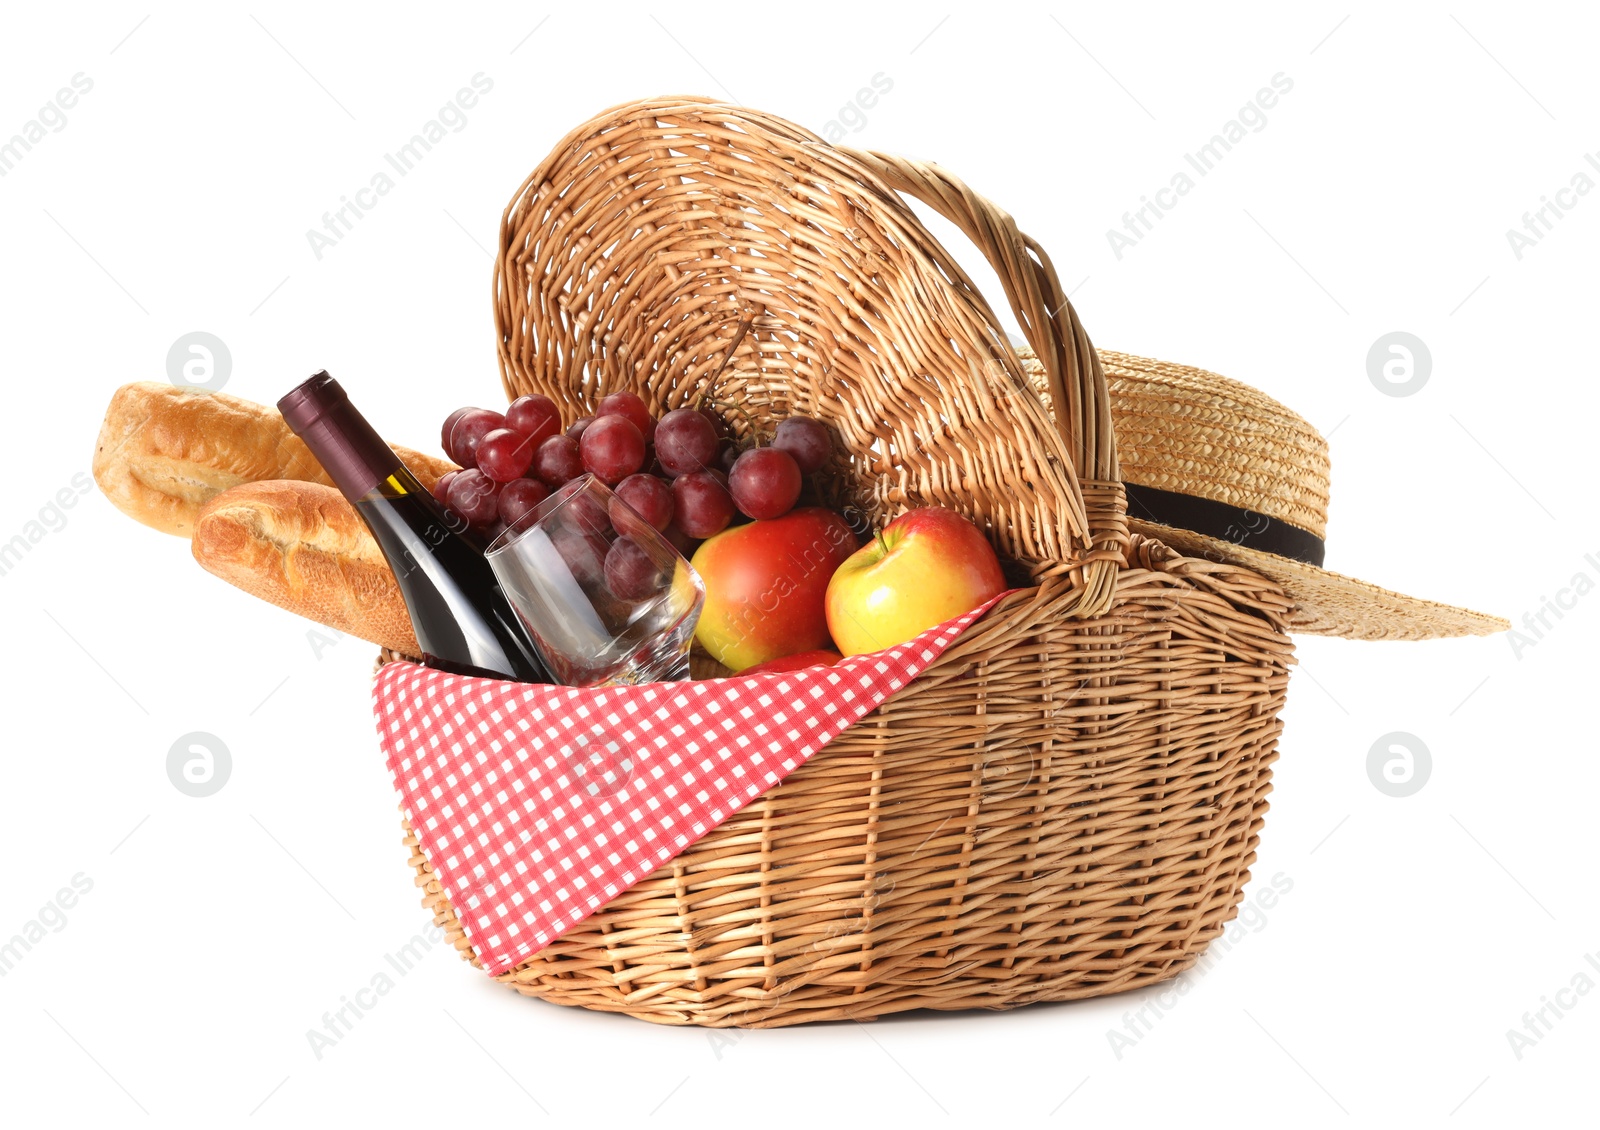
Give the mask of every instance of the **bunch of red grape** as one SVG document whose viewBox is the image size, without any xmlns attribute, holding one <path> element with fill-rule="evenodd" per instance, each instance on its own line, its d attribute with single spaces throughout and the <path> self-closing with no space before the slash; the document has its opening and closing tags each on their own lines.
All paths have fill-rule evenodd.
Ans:
<svg viewBox="0 0 1600 1130">
<path fill-rule="evenodd" d="M 832 446 L 828 431 L 819 421 L 805 417 L 788 417 L 779 423 L 771 445 L 740 450 L 732 443 L 722 419 L 707 408 L 681 408 L 668 412 L 658 423 L 654 437 L 656 459 L 663 473 L 671 479 L 678 523 L 692 537 L 705 538 L 723 530 L 740 514 L 751 519 L 773 519 L 788 513 L 799 500 L 806 475 L 821 469 L 831 454 Z"/>
<path fill-rule="evenodd" d="M 631 392 L 616 392 L 601 399 L 594 416 L 581 417 L 563 431 L 555 402 L 543 395 L 521 396 L 503 414 L 482 408 L 460 408 L 444 421 L 441 440 L 445 453 L 463 469 L 445 474 L 434 488 L 435 496 L 485 537 L 493 537 L 542 502 L 552 490 L 589 471 L 610 486 L 617 497 L 664 534 L 687 557 L 698 541 L 719 533 L 741 515 L 754 520 L 780 517 L 796 505 L 806 476 L 822 468 L 833 452 L 829 432 L 818 420 L 794 415 L 779 422 L 770 445 L 739 451 L 721 417 L 709 408 L 678 408 L 655 421 L 643 399 Z"/>
</svg>

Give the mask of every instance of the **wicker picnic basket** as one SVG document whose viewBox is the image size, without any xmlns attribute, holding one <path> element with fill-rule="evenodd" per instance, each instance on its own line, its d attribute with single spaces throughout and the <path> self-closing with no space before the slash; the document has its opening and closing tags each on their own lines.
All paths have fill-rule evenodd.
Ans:
<svg viewBox="0 0 1600 1130">
<path fill-rule="evenodd" d="M 699 396 L 746 318 L 752 322 L 712 395 L 743 407 L 735 428 L 760 428 L 792 411 L 818 416 L 837 432 L 834 505 L 860 507 L 876 523 L 915 505 L 939 504 L 964 512 L 1031 576 L 914 681 L 747 807 L 500 980 L 525 995 L 673 1024 L 769 1027 L 924 1009 L 999 1008 L 1127 991 L 1172 977 L 1191 965 L 1236 913 L 1263 821 L 1291 657 L 1283 592 L 1249 570 L 1190 557 L 1127 533 L 1105 374 L 1044 252 L 1004 213 L 937 166 L 834 146 L 774 116 L 695 98 L 662 98 L 618 106 L 569 133 L 523 183 L 503 216 L 493 298 L 507 395 L 546 393 L 575 418 L 610 390 L 634 389 L 663 411 Z M 899 194 L 917 199 L 952 222 L 984 251 L 1039 362 L 1026 367 L 982 295 Z M 426 905 L 466 959 L 477 958 L 409 826 L 406 839 Z"/>
</svg>

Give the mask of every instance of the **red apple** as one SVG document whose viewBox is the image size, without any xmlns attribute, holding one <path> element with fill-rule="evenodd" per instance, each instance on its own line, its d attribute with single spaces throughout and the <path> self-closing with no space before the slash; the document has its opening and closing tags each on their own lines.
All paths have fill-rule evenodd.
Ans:
<svg viewBox="0 0 1600 1130">
<path fill-rule="evenodd" d="M 832 578 L 826 594 L 826 615 L 832 637 L 844 656 L 878 651 L 913 639 L 922 632 L 985 603 L 1007 588 L 998 557 L 981 531 L 961 515 L 939 506 L 911 510 L 892 522 L 841 565 Z"/>
<path fill-rule="evenodd" d="M 748 676 L 753 675 L 790 672 L 809 668 L 834 665 L 843 658 L 838 652 L 826 649 L 803 652 L 779 658 L 744 669 L 740 674 Z"/>
<path fill-rule="evenodd" d="M 714 658 L 736 672 L 778 658 L 829 646 L 824 599 L 833 571 L 855 550 L 856 540 L 842 517 L 822 507 L 796 509 L 779 518 L 752 522 L 724 530 L 704 542 L 693 555 L 692 566 L 705 581 L 706 595 L 695 637 Z"/>
</svg>

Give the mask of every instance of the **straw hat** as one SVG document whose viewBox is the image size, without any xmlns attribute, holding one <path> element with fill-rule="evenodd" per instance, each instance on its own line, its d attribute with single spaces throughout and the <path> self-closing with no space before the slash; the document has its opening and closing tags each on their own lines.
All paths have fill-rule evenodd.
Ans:
<svg viewBox="0 0 1600 1130">
<path fill-rule="evenodd" d="M 1495 633 L 1511 626 L 1502 618 L 1402 594 L 1323 568 L 1330 471 L 1327 442 L 1308 422 L 1262 392 L 1240 382 L 1199 369 L 1101 350 L 1099 354 L 1107 377 L 1119 462 L 1127 494 L 1129 529 L 1194 555 L 1243 565 L 1278 583 L 1297 604 L 1290 624 L 1298 632 L 1364 639 L 1422 639 Z M 1042 370 L 1028 351 L 1019 350 L 1031 375 Z"/>
</svg>

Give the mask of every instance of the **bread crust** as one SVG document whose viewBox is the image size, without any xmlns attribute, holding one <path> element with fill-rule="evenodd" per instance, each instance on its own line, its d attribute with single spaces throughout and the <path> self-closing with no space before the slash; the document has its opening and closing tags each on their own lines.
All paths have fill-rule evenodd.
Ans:
<svg viewBox="0 0 1600 1130">
<path fill-rule="evenodd" d="M 192 536 L 201 506 L 220 493 L 241 484 L 267 480 L 297 480 L 333 487 L 321 465 L 273 408 L 226 394 L 191 390 L 154 382 L 137 382 L 122 386 L 112 395 L 97 443 L 92 468 L 99 489 L 124 513 L 153 528 L 179 536 Z M 454 463 L 395 444 L 394 451 L 429 489 Z"/>
<path fill-rule="evenodd" d="M 240 484 L 218 493 L 198 508 L 191 544 L 193 556 L 203 568 L 241 589 L 299 615 L 406 655 L 419 654 L 408 611 L 392 571 L 360 516 L 335 488 L 317 483 L 282 479 Z"/>
</svg>

